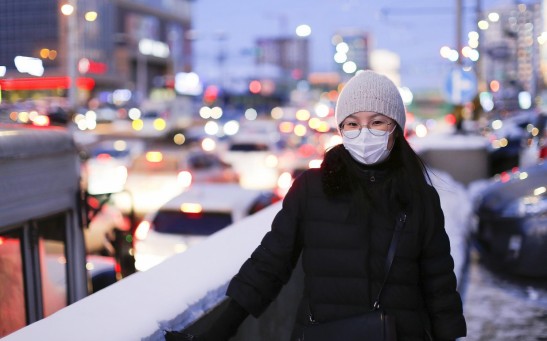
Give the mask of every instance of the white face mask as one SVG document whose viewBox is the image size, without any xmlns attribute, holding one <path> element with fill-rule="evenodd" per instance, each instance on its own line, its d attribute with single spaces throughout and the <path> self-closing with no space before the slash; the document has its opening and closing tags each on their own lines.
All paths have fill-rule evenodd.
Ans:
<svg viewBox="0 0 547 341">
<path fill-rule="evenodd" d="M 389 156 L 390 152 L 388 148 L 388 141 L 391 133 L 387 133 L 382 136 L 373 135 L 367 128 L 362 128 L 358 137 L 351 139 L 342 135 L 343 140 L 343 144 L 353 158 L 357 161 L 364 164 L 369 165 L 381 162 L 385 160 Z"/>
</svg>

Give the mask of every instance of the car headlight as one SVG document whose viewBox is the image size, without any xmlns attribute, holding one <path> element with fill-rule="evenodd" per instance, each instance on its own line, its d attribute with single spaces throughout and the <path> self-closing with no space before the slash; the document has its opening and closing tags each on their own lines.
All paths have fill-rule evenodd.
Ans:
<svg viewBox="0 0 547 341">
<path fill-rule="evenodd" d="M 502 212 L 501 217 L 522 217 L 532 215 L 536 215 L 543 214 L 547 213 L 547 197 L 541 196 L 532 195 L 518 198 L 514 200 L 508 205 L 505 208 Z"/>
<path fill-rule="evenodd" d="M 278 159 L 275 155 L 271 154 L 269 154 L 265 159 L 265 163 L 266 167 L 270 168 L 274 168 L 277 167 L 278 163 Z"/>
</svg>

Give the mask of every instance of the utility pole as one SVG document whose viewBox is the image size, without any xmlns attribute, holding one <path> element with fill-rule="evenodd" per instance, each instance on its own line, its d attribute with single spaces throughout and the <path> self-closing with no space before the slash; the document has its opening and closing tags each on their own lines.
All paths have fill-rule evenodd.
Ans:
<svg viewBox="0 0 547 341">
<path fill-rule="evenodd" d="M 476 71 L 478 87 L 480 90 L 483 86 L 483 81 L 482 61 L 484 57 L 480 54 L 479 58 L 476 62 L 475 71 Z M 482 21 L 482 0 L 476 0 L 476 23 L 478 23 L 481 19 Z M 479 35 L 479 43 L 478 48 L 479 52 L 485 52 L 481 45 L 483 42 L 481 39 L 482 35 Z"/>
<path fill-rule="evenodd" d="M 456 0 L 456 21 L 455 25 L 456 29 L 456 49 L 458 52 L 457 67 L 462 68 L 463 64 L 461 52 L 462 50 L 462 5 L 463 0 Z M 461 104 L 454 105 L 454 110 L 456 133 L 462 132 L 463 128 L 463 114 L 464 106 Z"/>
<path fill-rule="evenodd" d="M 67 95 L 68 99 L 69 108 L 74 111 L 77 109 L 78 99 L 77 87 L 76 83 L 77 75 L 78 42 L 78 13 L 77 0 L 68 0 L 66 4 L 73 7 L 72 13 L 65 14 L 67 17 L 67 57 L 66 61 L 67 73 L 69 80 L 69 86 Z"/>
</svg>

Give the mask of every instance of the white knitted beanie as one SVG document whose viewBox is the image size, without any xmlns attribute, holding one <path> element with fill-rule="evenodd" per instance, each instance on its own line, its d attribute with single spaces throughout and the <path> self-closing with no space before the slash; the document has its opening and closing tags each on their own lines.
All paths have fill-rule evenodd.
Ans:
<svg viewBox="0 0 547 341">
<path fill-rule="evenodd" d="M 338 98 L 335 111 L 335 116 L 338 127 L 345 118 L 354 113 L 363 111 L 367 111 L 379 113 L 391 118 L 397 122 L 400 127 L 404 130 L 406 118 L 406 111 L 400 94 L 395 84 L 387 77 L 370 70 L 366 70 L 358 73 L 347 82 L 341 91 Z"/>
</svg>

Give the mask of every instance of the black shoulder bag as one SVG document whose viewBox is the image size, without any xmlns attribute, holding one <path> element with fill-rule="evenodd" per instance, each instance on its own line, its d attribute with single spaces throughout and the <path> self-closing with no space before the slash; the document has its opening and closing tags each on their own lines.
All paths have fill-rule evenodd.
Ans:
<svg viewBox="0 0 547 341">
<path fill-rule="evenodd" d="M 303 341 L 334 341 L 338 340 L 351 341 L 397 341 L 396 332 L 395 317 L 385 313 L 380 304 L 380 300 L 383 289 L 387 281 L 392 263 L 393 262 L 399 237 L 406 221 L 406 214 L 402 211 L 398 217 L 395 229 L 387 255 L 385 276 L 381 287 L 377 295 L 376 299 L 370 312 L 360 315 L 330 322 L 320 323 L 315 322 L 305 327 Z"/>
</svg>

